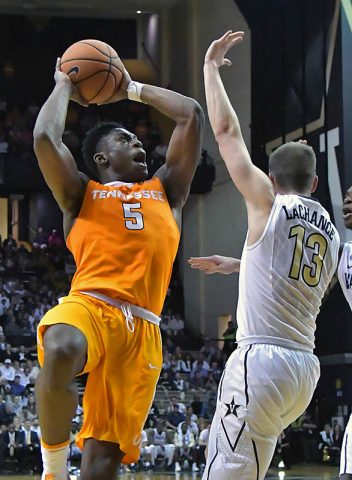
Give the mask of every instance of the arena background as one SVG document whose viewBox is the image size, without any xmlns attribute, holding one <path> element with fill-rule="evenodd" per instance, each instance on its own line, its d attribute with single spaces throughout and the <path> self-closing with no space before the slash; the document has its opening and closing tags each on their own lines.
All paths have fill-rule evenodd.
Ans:
<svg viewBox="0 0 352 480">
<path fill-rule="evenodd" d="M 105 0 L 0 0 L 0 67 L 11 61 L 16 71 L 10 81 L 2 74 L 0 81 L 0 97 L 7 96 L 11 101 L 32 98 L 41 103 L 50 92 L 55 60 L 70 44 L 82 38 L 100 38 L 115 47 L 135 79 L 168 87 L 197 99 L 206 112 L 202 69 L 204 55 L 209 43 L 229 28 L 246 32 L 246 40 L 229 54 L 234 66 L 222 70 L 223 81 L 239 116 L 244 137 L 254 162 L 266 172 L 268 153 L 285 141 L 306 138 L 317 154 L 320 181 L 317 196 L 329 210 L 339 230 L 342 240 L 350 240 L 343 226 L 341 211 L 343 193 L 352 183 L 352 91 L 352 7 L 351 0 L 190 0 L 111 1 Z M 231 317 L 235 322 L 238 276 L 205 276 L 189 269 L 186 261 L 189 257 L 215 253 L 240 257 L 246 231 L 246 215 L 244 202 L 229 178 L 207 122 L 202 157 L 193 189 L 184 211 L 182 241 L 177 263 L 177 273 L 182 286 L 185 324 L 188 331 L 197 338 L 220 339 Z M 352 331 L 351 313 L 339 287 L 335 285 L 327 296 L 317 322 L 317 352 L 322 362 L 322 376 L 313 401 L 319 419 L 341 416 L 346 423 L 352 404 Z M 13 154 L 0 153 L 0 233 L 3 240 L 12 232 L 17 240 L 32 242 L 38 227 L 60 229 L 60 212 L 45 185 L 33 155 L 24 160 Z M 152 118 L 159 123 L 164 141 L 169 137 L 170 124 L 152 111 Z M 109 114 L 109 107 L 100 107 Z"/>
</svg>

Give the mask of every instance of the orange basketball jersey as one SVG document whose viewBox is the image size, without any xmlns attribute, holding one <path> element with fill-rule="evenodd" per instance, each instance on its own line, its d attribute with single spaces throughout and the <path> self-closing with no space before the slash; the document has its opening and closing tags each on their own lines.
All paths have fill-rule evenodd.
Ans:
<svg viewBox="0 0 352 480">
<path fill-rule="evenodd" d="M 75 259 L 77 270 L 72 281 L 70 294 L 82 291 L 92 291 L 101 293 L 110 297 L 131 303 L 149 310 L 157 315 L 161 312 L 169 283 L 173 264 L 178 248 L 180 233 L 168 202 L 163 186 L 157 176 L 142 183 L 111 182 L 105 185 L 92 181 L 88 183 L 80 213 L 67 238 L 67 245 Z"/>
</svg>

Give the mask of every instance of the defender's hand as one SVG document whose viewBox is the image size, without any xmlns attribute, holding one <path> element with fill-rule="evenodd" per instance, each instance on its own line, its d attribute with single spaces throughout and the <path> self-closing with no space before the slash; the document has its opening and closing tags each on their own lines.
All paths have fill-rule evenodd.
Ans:
<svg viewBox="0 0 352 480">
<path fill-rule="evenodd" d="M 242 41 L 244 36 L 244 32 L 242 31 L 234 32 L 233 34 L 232 30 L 228 30 L 222 37 L 217 40 L 213 41 L 208 50 L 205 57 L 205 63 L 214 63 L 218 68 L 224 65 L 228 66 L 232 65 L 231 61 L 225 57 L 228 51 L 236 44 Z"/>
<path fill-rule="evenodd" d="M 200 270 L 209 275 L 210 274 L 218 273 L 225 274 L 229 274 L 240 271 L 240 260 L 229 257 L 226 257 L 217 255 L 213 255 L 208 257 L 191 257 L 188 261 L 189 265 L 190 263 L 191 268 Z"/>
</svg>

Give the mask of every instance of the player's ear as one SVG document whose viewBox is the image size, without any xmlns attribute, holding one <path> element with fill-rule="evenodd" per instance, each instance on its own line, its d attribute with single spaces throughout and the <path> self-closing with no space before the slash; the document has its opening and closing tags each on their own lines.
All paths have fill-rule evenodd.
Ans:
<svg viewBox="0 0 352 480">
<path fill-rule="evenodd" d="M 314 193 L 316 191 L 318 184 L 318 182 L 319 180 L 317 175 L 315 175 L 312 183 L 311 189 L 311 193 Z"/>
<path fill-rule="evenodd" d="M 106 164 L 108 160 L 105 154 L 101 152 L 98 152 L 94 154 L 93 158 L 96 164 L 98 165 L 102 165 Z"/>
</svg>

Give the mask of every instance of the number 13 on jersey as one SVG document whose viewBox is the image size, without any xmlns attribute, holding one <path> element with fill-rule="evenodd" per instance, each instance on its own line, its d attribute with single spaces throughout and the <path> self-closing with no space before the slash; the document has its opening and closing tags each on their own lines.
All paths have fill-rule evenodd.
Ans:
<svg viewBox="0 0 352 480">
<path fill-rule="evenodd" d="M 289 277 L 296 280 L 299 280 L 301 274 L 304 281 L 308 286 L 314 287 L 318 285 L 321 277 L 324 259 L 328 245 L 326 238 L 322 234 L 316 233 L 312 233 L 306 239 L 306 229 L 301 225 L 296 225 L 291 227 L 288 238 L 295 238 L 295 242 Z M 306 249 L 312 250 L 312 258 L 310 264 L 304 264 L 302 265 L 303 255 Z"/>
</svg>

